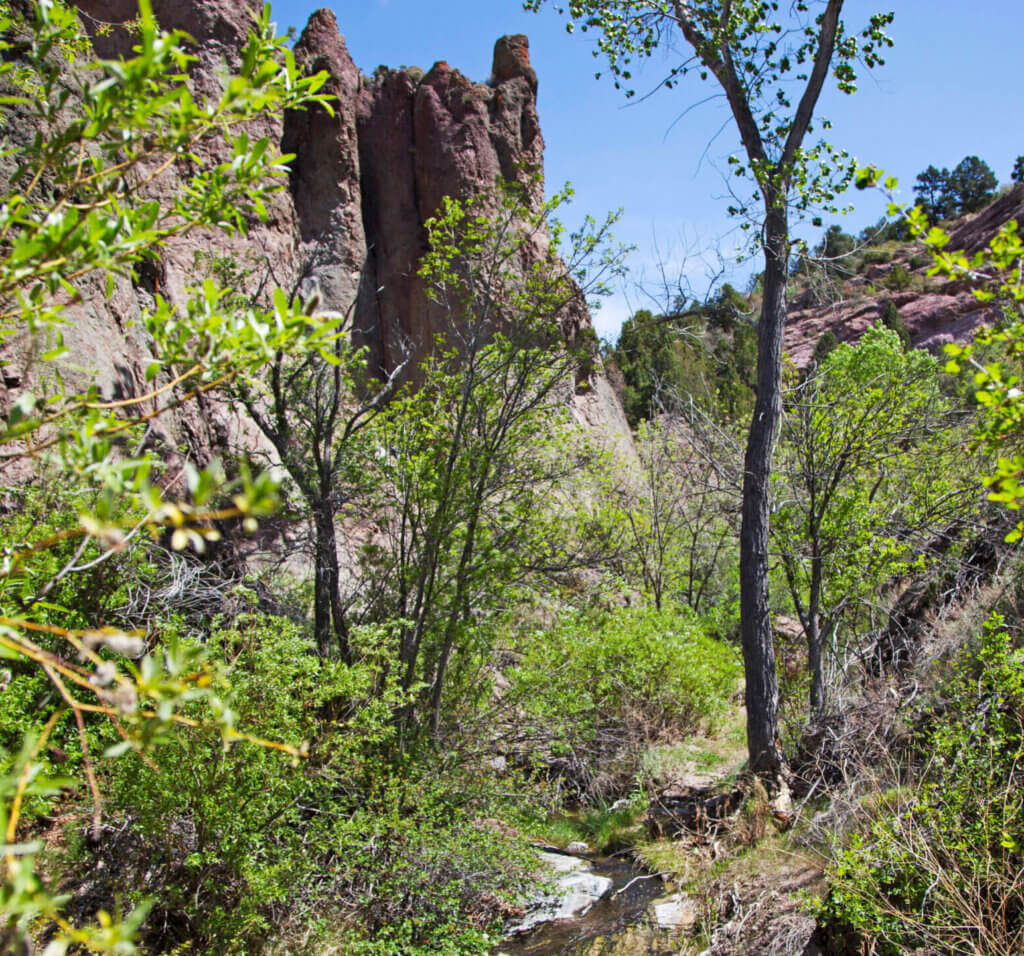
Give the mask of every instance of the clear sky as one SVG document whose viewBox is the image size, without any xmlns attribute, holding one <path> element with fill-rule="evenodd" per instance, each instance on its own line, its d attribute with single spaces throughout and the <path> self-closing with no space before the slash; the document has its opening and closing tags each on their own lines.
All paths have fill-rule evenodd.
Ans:
<svg viewBox="0 0 1024 956">
<path fill-rule="evenodd" d="M 546 144 L 546 172 L 549 191 L 570 180 L 577 195 L 563 218 L 570 227 L 587 213 L 601 219 L 610 209 L 625 209 L 615 237 L 635 247 L 628 282 L 594 317 L 599 335 L 614 338 L 623 319 L 638 307 L 658 308 L 648 294 L 657 284 L 659 260 L 671 277 L 685 273 L 697 295 L 706 291 L 708 270 L 717 271 L 717 249 L 729 255 L 739 241 L 727 212 L 725 161 L 739 146 L 723 99 L 688 110 L 715 90 L 697 79 L 639 102 L 628 102 L 607 77 L 593 78 L 604 63 L 592 57 L 593 40 L 584 34 L 567 35 L 563 21 L 550 6 L 539 14 L 524 13 L 519 0 L 336 0 L 331 5 L 354 61 L 367 74 L 379 66 L 417 65 L 426 69 L 442 58 L 477 82 L 489 77 L 494 40 L 505 33 L 527 33 L 539 82 L 538 108 Z M 850 28 L 864 26 L 871 12 L 895 9 L 894 48 L 887 53 L 887 65 L 863 77 L 857 95 L 826 94 L 817 113 L 833 120 L 832 142 L 901 178 L 903 198 L 911 199 L 914 176 L 929 164 L 952 167 L 969 153 L 988 161 L 1002 183 L 1008 182 L 1014 158 L 1024 153 L 1024 87 L 1021 39 L 1024 34 L 1023 0 L 900 0 L 847 0 L 844 16 Z M 883 215 L 885 202 L 877 193 L 849 194 L 857 209 L 842 223 L 848 231 L 857 232 Z M 276 0 L 272 7 L 279 27 L 302 27 L 317 4 L 302 0 Z M 657 54 L 635 82 L 639 94 L 655 84 L 667 62 Z"/>
</svg>

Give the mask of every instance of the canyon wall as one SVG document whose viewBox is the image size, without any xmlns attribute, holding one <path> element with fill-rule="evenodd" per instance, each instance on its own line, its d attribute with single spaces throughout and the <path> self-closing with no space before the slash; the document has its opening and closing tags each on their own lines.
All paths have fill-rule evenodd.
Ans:
<svg viewBox="0 0 1024 956">
<path fill-rule="evenodd" d="M 410 349 L 418 360 L 430 351 L 446 317 L 429 298 L 416 269 L 426 246 L 425 221 L 436 212 L 444 195 L 463 199 L 493 186 L 498 176 L 527 184 L 533 204 L 543 202 L 542 180 L 531 178 L 531 171 L 542 172 L 544 146 L 536 108 L 537 81 L 524 36 L 502 37 L 495 46 L 493 72 L 486 82 L 473 82 L 442 61 L 428 71 L 379 69 L 372 78 L 362 75 L 352 60 L 331 10 L 315 11 L 294 48 L 301 68 L 328 73 L 327 91 L 337 97 L 331 112 L 321 107 L 258 121 L 251 134 L 267 137 L 293 155 L 287 187 L 270 206 L 267 221 L 253 223 L 247 236 L 231 238 L 193 233 L 162 248 L 157 261 L 144 263 L 135 278 L 118 277 L 112 296 L 104 295 L 102 276 L 67 313 L 69 361 L 110 397 L 144 395 L 144 370 L 150 359 L 147 343 L 135 322 L 159 292 L 173 303 L 184 302 L 186 287 L 200 283 L 217 260 L 235 262 L 240 283 L 296 290 L 304 279 L 318 279 L 325 308 L 354 314 L 354 331 L 369 348 L 372 364 L 386 374 Z M 197 95 L 219 96 L 225 64 L 236 65 L 257 5 L 253 0 L 153 0 L 154 12 L 163 29 L 184 29 L 195 41 L 191 83 Z M 176 418 L 167 416 L 154 431 L 155 440 L 188 448 L 202 457 L 239 438 L 259 446 L 255 430 L 234 409 L 209 406 Z M 598 363 L 566 398 L 579 422 L 608 432 L 623 448 L 630 444 L 621 405 Z M 135 0 L 76 0 L 98 56 L 112 58 L 131 54 Z M 560 323 L 569 343 L 592 327 L 582 293 Z M 171 196 L 189 171 L 183 167 L 162 178 L 159 189 Z"/>
</svg>

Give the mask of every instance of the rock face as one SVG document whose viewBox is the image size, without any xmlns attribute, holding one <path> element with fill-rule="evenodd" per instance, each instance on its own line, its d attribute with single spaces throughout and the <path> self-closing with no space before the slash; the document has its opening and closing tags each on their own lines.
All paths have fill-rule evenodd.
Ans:
<svg viewBox="0 0 1024 956">
<path fill-rule="evenodd" d="M 526 36 L 503 37 L 496 43 L 493 73 L 487 83 L 475 83 L 442 61 L 428 71 L 379 69 L 373 79 L 362 76 L 349 54 L 333 13 L 325 8 L 313 13 L 293 52 L 302 68 L 328 73 L 327 91 L 337 97 L 332 114 L 320 107 L 258 122 L 252 131 L 294 154 L 287 190 L 276 198 L 266 223 L 256 224 L 246 239 L 228 241 L 193 234 L 162 249 L 161 258 L 136 283 L 122 278 L 108 301 L 101 293 L 69 311 L 68 344 L 74 364 L 98 372 L 102 393 L 120 398 L 140 394 L 149 357 L 144 337 L 128 328 L 159 292 L 176 304 L 184 301 L 186 288 L 205 279 L 210 255 L 230 257 L 250 268 L 253 288 L 266 279 L 290 292 L 309 276 L 318 278 L 325 308 L 355 313 L 354 327 L 381 371 L 387 372 L 410 350 L 420 359 L 431 349 L 444 316 L 430 301 L 415 271 L 426 246 L 424 225 L 446 195 L 465 198 L 493 185 L 498 176 L 530 185 L 532 203 L 543 202 L 542 185 L 529 174 L 542 171 L 543 143 L 536 108 L 537 77 L 530 64 Z M 164 28 L 185 30 L 195 41 L 197 60 L 189 74 L 197 94 L 219 96 L 224 62 L 236 64 L 250 24 L 263 0 L 152 0 L 154 12 Z M 100 57 L 129 56 L 134 39 L 126 23 L 137 14 L 136 0 L 75 0 Z M 570 400 L 580 423 L 607 430 L 628 445 L 628 430 L 618 401 L 599 366 Z M 184 440 L 211 451 L 232 432 L 246 432 L 245 422 L 227 423 L 228 412 L 168 421 L 168 443 Z M 582 296 L 562 328 L 570 340 L 592 326 Z M 160 183 L 165 195 L 172 195 L 181 181 L 173 171 Z"/>
<path fill-rule="evenodd" d="M 998 318 L 998 311 L 980 302 L 961 282 L 939 282 L 929 290 L 888 293 L 884 291 L 847 298 L 829 306 L 801 307 L 798 299 L 788 314 L 785 344 L 786 352 L 797 367 L 804 368 L 810 362 L 817 342 L 826 331 L 832 331 L 839 342 L 855 341 L 870 327 L 882 319 L 888 302 L 895 305 L 910 334 L 912 346 L 938 352 L 944 344 L 953 342 L 964 343 L 970 341 L 978 326 Z M 926 280 L 923 267 L 919 274 Z"/>
<path fill-rule="evenodd" d="M 491 84 L 474 83 L 443 61 L 435 64 L 424 77 L 414 70 L 378 70 L 373 80 L 364 84 L 356 104 L 363 218 L 367 248 L 365 293 L 358 298 L 357 327 L 375 330 L 380 362 L 386 369 L 409 344 L 420 356 L 443 328 L 443 312 L 426 297 L 422 280 L 416 274 L 416 264 L 425 250 L 424 222 L 436 213 L 445 195 L 462 199 L 491 187 L 498 178 L 529 183 L 529 171 L 542 169 L 543 144 L 535 104 L 535 78 L 532 86 L 522 67 L 513 70 L 505 61 L 508 37 L 496 44 L 495 75 L 503 78 Z M 299 142 L 295 150 L 300 169 L 310 155 Z M 532 190 L 535 204 L 542 200 L 539 189 Z"/>
<path fill-rule="evenodd" d="M 545 922 L 581 916 L 612 889 L 612 879 L 590 872 L 590 864 L 586 861 L 572 856 L 546 852 L 542 852 L 538 854 L 544 867 L 549 870 L 554 878 L 554 888 L 552 892 L 542 892 L 526 903 L 525 914 L 522 919 L 509 929 L 509 934 L 524 933 Z"/>
<path fill-rule="evenodd" d="M 309 72 L 325 71 L 329 76 L 324 90 L 336 97 L 331 113 L 320 106 L 286 115 L 281 136 L 282 151 L 294 155 L 289 182 L 297 227 L 296 245 L 300 275 L 317 275 L 326 307 L 346 312 L 357 299 L 365 272 L 367 243 L 363 224 L 357 111 L 362 79 L 347 50 L 332 12 L 325 9 L 314 12 L 295 49 L 297 63 Z"/>
<path fill-rule="evenodd" d="M 813 305 L 807 299 L 796 298 L 790 305 L 786 331 L 785 348 L 794 364 L 802 368 L 810 362 L 817 341 L 827 331 L 832 331 L 839 342 L 854 341 L 870 326 L 881 319 L 889 302 L 895 306 L 910 334 L 912 346 L 939 352 L 945 343 L 967 343 L 981 324 L 994 322 L 999 316 L 998 307 L 980 302 L 973 294 L 968 283 L 926 276 L 932 259 L 924 250 L 909 247 L 884 266 L 876 266 L 865 276 L 859 276 L 843 284 L 842 297 L 828 305 Z M 984 248 L 1004 224 L 1012 220 L 1024 223 L 1024 184 L 1019 184 L 976 214 L 965 216 L 951 226 L 949 248 L 972 254 Z M 887 290 L 886 284 L 890 271 L 900 264 L 910 273 L 912 288 L 901 291 Z"/>
<path fill-rule="evenodd" d="M 656 901 L 652 904 L 652 908 L 656 924 L 661 929 L 673 930 L 681 932 L 691 932 L 697 923 L 698 915 L 696 905 L 693 900 L 680 893 Z"/>
<path fill-rule="evenodd" d="M 492 80 L 496 85 L 518 77 L 526 79 L 533 94 L 537 93 L 538 81 L 537 76 L 530 63 L 528 39 L 525 35 L 518 34 L 500 38 L 495 47 Z"/>
</svg>

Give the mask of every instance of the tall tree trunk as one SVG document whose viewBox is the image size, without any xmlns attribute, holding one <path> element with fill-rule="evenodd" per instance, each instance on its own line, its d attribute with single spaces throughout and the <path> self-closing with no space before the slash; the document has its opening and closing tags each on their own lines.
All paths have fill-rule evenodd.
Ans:
<svg viewBox="0 0 1024 956">
<path fill-rule="evenodd" d="M 340 592 L 340 571 L 338 562 L 336 534 L 333 511 L 328 504 L 321 502 L 314 506 L 315 541 L 314 600 L 314 629 L 319 652 L 324 657 L 331 653 L 332 646 L 336 646 L 343 661 L 350 663 L 351 657 Z"/>
<path fill-rule="evenodd" d="M 811 578 L 808 603 L 808 619 L 805 626 L 808 649 L 808 663 L 811 679 L 809 701 L 811 719 L 817 721 L 823 716 L 825 705 L 825 689 L 823 669 L 823 635 L 820 624 L 820 607 L 822 583 L 822 561 L 817 540 L 814 540 L 811 565 Z"/>
<path fill-rule="evenodd" d="M 823 717 L 825 708 L 825 689 L 823 669 L 823 637 L 818 620 L 814 618 L 807 634 L 808 656 L 808 665 L 811 677 L 811 681 L 809 697 L 810 713 L 812 721 L 818 721 Z"/>
<path fill-rule="evenodd" d="M 782 770 L 783 761 L 778 742 L 778 683 L 769 602 L 769 550 L 770 474 L 781 409 L 781 359 L 786 310 L 786 289 L 788 274 L 788 224 L 786 207 L 768 199 L 766 203 L 764 296 L 758 331 L 757 392 L 746 449 L 740 546 L 741 628 L 746 685 L 747 729 L 751 770 L 760 775 L 770 776 Z"/>
</svg>

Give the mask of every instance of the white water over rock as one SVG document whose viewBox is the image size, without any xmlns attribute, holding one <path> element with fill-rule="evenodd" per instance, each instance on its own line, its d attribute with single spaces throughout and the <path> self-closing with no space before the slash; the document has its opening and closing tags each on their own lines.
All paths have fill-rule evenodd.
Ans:
<svg viewBox="0 0 1024 956">
<path fill-rule="evenodd" d="M 576 857 L 560 854 L 541 852 L 539 856 L 543 865 L 559 876 L 555 880 L 554 891 L 539 893 L 525 904 L 525 916 L 509 929 L 509 933 L 520 933 L 528 931 L 545 922 L 582 916 L 595 903 L 612 889 L 612 879 L 592 873 L 590 863 Z"/>
</svg>

